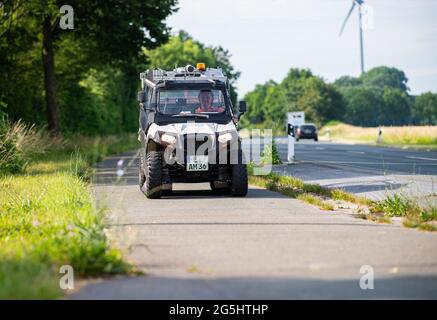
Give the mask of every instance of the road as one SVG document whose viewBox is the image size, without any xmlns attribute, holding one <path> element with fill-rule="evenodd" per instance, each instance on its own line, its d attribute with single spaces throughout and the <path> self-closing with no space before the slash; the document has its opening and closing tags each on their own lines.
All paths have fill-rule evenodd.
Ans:
<svg viewBox="0 0 437 320">
<path fill-rule="evenodd" d="M 296 165 L 287 165 L 277 166 L 274 170 L 280 173 L 299 177 L 306 181 L 320 184 L 327 187 L 345 189 L 350 192 L 374 199 L 379 200 L 390 194 L 397 193 L 418 197 L 427 202 L 432 201 L 437 201 L 437 152 L 390 148 L 356 144 L 344 144 L 328 142 L 315 142 L 307 140 L 300 140 L 295 146 Z M 285 162 L 287 161 L 287 139 L 283 137 L 277 137 L 276 142 L 281 159 Z"/>
<path fill-rule="evenodd" d="M 376 171 L 383 171 L 387 173 L 398 173 L 410 175 L 437 175 L 437 151 L 421 151 L 409 149 L 404 149 L 384 147 L 378 147 L 369 145 L 355 144 L 343 144 L 323 141 L 315 142 L 311 140 L 301 140 L 295 144 L 295 151 L 297 160 L 322 164 L 331 164 Z M 287 137 L 278 137 L 276 140 L 281 157 L 285 162 L 287 157 Z"/>
<path fill-rule="evenodd" d="M 206 184 L 178 184 L 173 196 L 157 200 L 147 200 L 137 187 L 137 160 L 134 153 L 128 153 L 120 156 L 108 158 L 98 166 L 93 189 L 99 206 L 108 207 L 108 237 L 115 246 L 123 249 L 126 259 L 145 272 L 146 276 L 124 277 L 87 282 L 78 291 L 69 297 L 73 299 L 322 299 L 399 298 L 437 298 L 437 234 L 409 229 L 394 225 L 379 224 L 355 218 L 347 211 L 326 212 L 295 199 L 288 198 L 267 190 L 251 187 L 247 198 L 236 198 L 213 195 Z M 372 268 L 374 275 L 374 289 L 360 289 L 360 268 L 367 265 Z M 120 177 L 116 176 L 117 163 L 123 159 L 124 174 Z"/>
</svg>

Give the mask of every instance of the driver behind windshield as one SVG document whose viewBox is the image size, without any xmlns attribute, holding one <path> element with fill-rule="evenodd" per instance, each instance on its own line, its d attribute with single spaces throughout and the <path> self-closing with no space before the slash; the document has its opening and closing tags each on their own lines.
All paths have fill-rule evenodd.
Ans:
<svg viewBox="0 0 437 320">
<path fill-rule="evenodd" d="M 212 112 L 224 112 L 224 108 L 222 107 L 217 106 L 213 106 L 213 102 L 214 98 L 213 94 L 211 90 L 201 90 L 199 93 L 198 97 L 200 105 L 195 111 L 195 113 Z"/>
</svg>

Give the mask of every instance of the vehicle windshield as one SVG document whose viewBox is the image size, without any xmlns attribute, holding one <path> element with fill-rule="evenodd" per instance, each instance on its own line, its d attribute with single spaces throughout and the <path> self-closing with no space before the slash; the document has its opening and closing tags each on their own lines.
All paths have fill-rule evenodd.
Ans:
<svg viewBox="0 0 437 320">
<path fill-rule="evenodd" d="M 315 126 L 313 125 L 302 125 L 301 128 L 303 130 L 314 130 L 315 128 Z"/>
<path fill-rule="evenodd" d="M 213 89 L 162 89 L 159 93 L 158 111 L 163 114 L 172 115 L 204 114 L 219 114 L 225 112 L 225 100 L 221 90 Z"/>
</svg>

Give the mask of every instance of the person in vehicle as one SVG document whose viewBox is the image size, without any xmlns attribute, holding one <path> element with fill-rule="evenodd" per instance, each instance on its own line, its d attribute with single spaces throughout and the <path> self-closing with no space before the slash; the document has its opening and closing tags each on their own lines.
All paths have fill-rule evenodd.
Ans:
<svg viewBox="0 0 437 320">
<path fill-rule="evenodd" d="M 201 90 L 199 93 L 198 97 L 200 105 L 200 107 L 195 110 L 195 113 L 212 112 L 216 112 L 221 113 L 219 112 L 224 112 L 224 108 L 219 106 L 213 106 L 213 102 L 214 98 L 213 94 L 211 90 Z"/>
</svg>

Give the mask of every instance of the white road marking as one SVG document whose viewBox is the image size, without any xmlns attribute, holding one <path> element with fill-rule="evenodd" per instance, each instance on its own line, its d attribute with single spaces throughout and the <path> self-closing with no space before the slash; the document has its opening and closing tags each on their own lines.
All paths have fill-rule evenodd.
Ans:
<svg viewBox="0 0 437 320">
<path fill-rule="evenodd" d="M 321 147 L 316 147 L 317 150 L 325 150 L 325 148 Z"/>
<path fill-rule="evenodd" d="M 365 152 L 359 151 L 348 151 L 346 152 L 357 154 L 365 154 Z"/>
<path fill-rule="evenodd" d="M 406 156 L 406 158 L 412 159 L 425 160 L 437 161 L 437 159 L 424 157 L 407 156 Z"/>
</svg>

